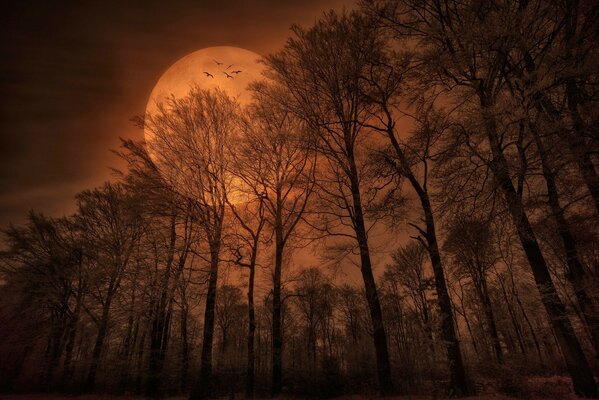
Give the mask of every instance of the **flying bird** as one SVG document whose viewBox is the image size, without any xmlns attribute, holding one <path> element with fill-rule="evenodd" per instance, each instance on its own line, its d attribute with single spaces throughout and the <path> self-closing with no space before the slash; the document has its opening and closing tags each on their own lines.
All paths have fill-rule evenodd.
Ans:
<svg viewBox="0 0 599 400">
<path fill-rule="evenodd" d="M 233 66 L 235 64 L 231 64 L 224 70 L 227 70 Z"/>
<path fill-rule="evenodd" d="M 224 63 L 218 61 L 214 59 L 213 60 L 216 64 L 220 66 L 221 65 Z"/>
<path fill-rule="evenodd" d="M 225 77 L 233 79 L 233 76 L 232 76 L 226 72 L 222 72 L 227 76 Z"/>
<path fill-rule="evenodd" d="M 241 70 L 234 70 L 236 71 L 232 71 L 231 73 L 236 74 L 238 74 L 242 72 Z"/>
<path fill-rule="evenodd" d="M 204 75 L 205 73 L 206 77 L 213 78 L 215 77 L 210 73 L 205 71 L 204 70 Z"/>
</svg>

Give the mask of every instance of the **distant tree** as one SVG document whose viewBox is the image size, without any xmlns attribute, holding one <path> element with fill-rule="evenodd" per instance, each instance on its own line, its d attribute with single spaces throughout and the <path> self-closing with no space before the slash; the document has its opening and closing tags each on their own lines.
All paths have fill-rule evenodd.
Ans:
<svg viewBox="0 0 599 400">
<path fill-rule="evenodd" d="M 417 313 L 419 321 L 423 330 L 427 336 L 434 354 L 432 309 L 430 309 L 428 292 L 434 288 L 434 278 L 428 276 L 426 268 L 426 250 L 421 243 L 412 241 L 405 246 L 399 248 L 392 253 L 392 263 L 388 264 L 386 268 L 385 273 L 389 280 L 396 282 L 401 286 L 402 291 L 405 291 L 411 300 L 413 306 Z"/>
<path fill-rule="evenodd" d="M 325 276 L 319 269 L 313 267 L 300 271 L 295 286 L 296 303 L 304 322 L 307 336 L 307 347 L 310 353 L 309 370 L 312 375 L 316 372 L 318 339 L 319 333 L 322 327 L 331 316 L 333 305 L 331 302 L 333 292 L 332 287 Z"/>
<path fill-rule="evenodd" d="M 499 337 L 496 319 L 491 300 L 489 288 L 489 277 L 491 270 L 497 261 L 497 256 L 493 246 L 493 240 L 491 231 L 488 225 L 478 219 L 472 219 L 465 217 L 457 217 L 449 229 L 448 236 L 443 247 L 453 259 L 460 272 L 468 276 L 472 284 L 476 294 L 483 308 L 488 332 L 492 340 L 492 346 L 497 361 L 503 364 L 503 351 Z"/>
<path fill-rule="evenodd" d="M 220 367 L 224 369 L 230 369 L 231 356 L 230 352 L 232 344 L 233 334 L 233 330 L 239 326 L 239 322 L 243 322 L 243 313 L 245 306 L 241 301 L 243 297 L 241 291 L 238 287 L 231 285 L 224 285 L 219 288 L 217 296 L 216 309 L 216 322 L 221 334 L 220 346 Z"/>
</svg>

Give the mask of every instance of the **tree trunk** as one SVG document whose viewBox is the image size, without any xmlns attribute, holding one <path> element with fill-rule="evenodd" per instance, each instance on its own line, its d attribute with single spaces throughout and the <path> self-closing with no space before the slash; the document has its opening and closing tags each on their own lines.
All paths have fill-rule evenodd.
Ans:
<svg viewBox="0 0 599 400">
<path fill-rule="evenodd" d="M 191 393 L 190 400 L 197 400 L 204 399 L 210 396 L 212 392 L 212 364 L 213 342 L 215 322 L 215 311 L 218 271 L 220 246 L 220 232 L 210 245 L 211 249 L 211 260 L 208 289 L 206 297 L 206 303 L 204 319 L 204 326 L 199 380 L 196 383 Z"/>
<path fill-rule="evenodd" d="M 575 133 L 568 141 L 573 152 L 577 160 L 578 167 L 594 202 L 598 214 L 599 216 L 599 177 L 586 146 L 584 139 L 586 135 L 585 128 L 583 120 L 578 111 L 579 99 L 579 91 L 575 82 L 571 78 L 566 85 L 566 89 L 567 105 L 573 125 Z"/>
<path fill-rule="evenodd" d="M 186 391 L 188 384 L 189 358 L 189 351 L 188 328 L 187 326 L 188 314 L 187 298 L 183 295 L 181 299 L 182 303 L 180 311 L 180 327 L 181 349 L 180 359 L 181 363 L 181 370 L 180 383 L 181 391 Z"/>
<path fill-rule="evenodd" d="M 448 290 L 438 244 L 437 239 L 434 217 L 432 208 L 426 187 L 421 186 L 412 171 L 409 163 L 394 134 L 394 125 L 390 123 L 387 128 L 387 135 L 400 161 L 399 173 L 407 177 L 419 198 L 425 219 L 426 231 L 419 232 L 426 238 L 427 248 L 434 274 L 435 286 L 438 297 L 438 302 L 441 315 L 441 334 L 443 339 L 447 344 L 447 355 L 449 366 L 451 391 L 456 395 L 467 395 L 471 393 L 465 371 L 459 341 L 457 337 L 452 306 Z"/>
<path fill-rule="evenodd" d="M 520 350 L 520 351 L 524 356 L 526 353 L 526 348 L 525 348 L 520 325 L 517 320 L 517 318 L 512 303 L 508 297 L 504 282 L 500 276 L 498 276 L 498 281 L 502 290 L 502 294 L 509 314 L 512 325 L 514 329 Z"/>
<path fill-rule="evenodd" d="M 584 122 L 581 117 L 578 110 L 579 102 L 578 88 L 575 82 L 571 78 L 566 81 L 566 100 L 568 109 L 572 123 L 574 132 L 570 132 L 565 129 L 558 129 L 558 135 L 564 144 L 568 147 L 586 186 L 592 198 L 599 216 L 599 176 L 591 159 L 585 141 L 585 129 Z M 534 94 L 535 105 L 538 110 L 547 115 L 551 122 L 557 124 L 561 123 L 561 117 L 560 112 L 556 109 L 551 100 L 542 92 L 538 92 Z M 528 52 L 524 54 L 525 65 L 527 72 L 531 73 L 535 72 L 535 64 L 533 58 Z M 566 57 L 572 56 L 568 53 Z M 574 20 L 570 19 L 570 23 Z"/>
<path fill-rule="evenodd" d="M 50 336 L 48 339 L 48 347 L 46 353 L 46 368 L 43 374 L 43 383 L 46 388 L 50 389 L 52 386 L 55 370 L 58 364 L 62 347 L 62 338 L 64 329 L 59 321 L 54 321 Z"/>
<path fill-rule="evenodd" d="M 497 361 L 499 364 L 503 364 L 503 353 L 500 342 L 498 332 L 494 315 L 489 294 L 487 288 L 486 277 L 481 276 L 480 300 L 482 302 L 488 329 L 490 335 L 492 340 L 494 353 Z"/>
<path fill-rule="evenodd" d="M 245 390 L 246 398 L 253 398 L 254 394 L 255 366 L 255 336 L 256 324 L 255 319 L 254 296 L 255 267 L 257 251 L 257 241 L 255 241 L 250 262 L 249 270 L 248 297 L 248 325 L 247 348 L 248 353 L 246 375 L 246 386 Z"/>
<path fill-rule="evenodd" d="M 593 375 L 567 315 L 565 307 L 558 295 L 534 232 L 526 214 L 522 202 L 515 189 L 510 177 L 508 163 L 503 154 L 502 147 L 496 132 L 495 122 L 492 116 L 488 114 L 490 104 L 484 93 L 480 93 L 480 97 L 486 131 L 493 156 L 491 164 L 491 169 L 505 197 L 506 201 L 524 251 L 528 260 L 544 306 L 547 312 L 573 382 L 575 393 L 580 396 L 593 397 L 599 396 Z"/>
<path fill-rule="evenodd" d="M 283 249 L 284 245 L 283 240 L 282 228 L 280 220 L 280 211 L 277 216 L 277 221 L 275 224 L 275 265 L 273 279 L 273 304 L 272 327 L 272 386 L 271 393 L 273 397 L 277 396 L 282 391 L 282 337 L 281 314 L 282 307 L 281 300 L 281 281 Z"/>
<path fill-rule="evenodd" d="M 177 235 L 176 232 L 176 213 L 172 213 L 170 221 L 170 237 L 166 264 L 162 279 L 159 283 L 160 291 L 159 298 L 153 311 L 152 327 L 150 335 L 149 374 L 145 392 L 146 396 L 155 397 L 161 397 L 161 378 L 163 366 L 162 361 L 164 357 L 162 353 L 166 339 L 167 321 L 167 306 L 170 302 L 169 293 L 169 288 L 172 266 L 174 259 Z"/>
<path fill-rule="evenodd" d="M 373 273 L 365 224 L 359 186 L 357 168 L 353 156 L 353 152 L 350 152 L 349 160 L 350 166 L 350 178 L 354 211 L 353 222 L 360 253 L 361 267 L 361 272 L 364 283 L 367 300 L 371 319 L 377 366 L 377 373 L 380 391 L 384 395 L 390 394 L 393 390 L 387 340 L 379 298 Z"/>
<path fill-rule="evenodd" d="M 85 387 L 87 392 L 94 392 L 96 381 L 96 377 L 104 344 L 108 329 L 109 318 L 109 314 L 112 300 L 116 292 L 118 284 L 117 285 L 118 278 L 113 277 L 109 285 L 105 302 L 104 302 L 102 314 L 100 321 L 99 320 L 98 332 L 92 355 L 92 359 L 89 372 L 86 381 Z"/>
<path fill-rule="evenodd" d="M 94 347 L 92 354 L 92 359 L 89 372 L 86 381 L 85 387 L 87 392 L 93 392 L 95 388 L 97 371 L 99 366 L 101 356 L 105 339 L 106 338 L 107 330 L 108 319 L 103 317 L 100 324 Z"/>
<path fill-rule="evenodd" d="M 435 286 L 438 297 L 439 307 L 441 314 L 441 325 L 442 335 L 447 344 L 447 355 L 449 363 L 450 379 L 452 390 L 455 395 L 466 395 L 471 392 L 467 380 L 463 363 L 459 340 L 456 335 L 452 308 L 438 245 L 432 209 L 428 196 L 425 192 L 420 192 L 420 199 L 425 216 L 426 226 L 426 234 L 427 246 L 435 279 Z"/>
<path fill-rule="evenodd" d="M 68 326 L 67 336 L 65 348 L 65 358 L 63 364 L 62 382 L 63 388 L 70 379 L 72 375 L 72 367 L 71 365 L 77 330 L 80 314 L 82 299 L 82 290 L 80 290 L 77 295 L 77 302 Z"/>
<path fill-rule="evenodd" d="M 557 226 L 557 230 L 562 242 L 565 251 L 568 268 L 566 277 L 573 287 L 576 298 L 582 314 L 582 320 L 589 330 L 592 344 L 596 354 L 599 354 L 599 313 L 585 287 L 585 274 L 584 267 L 580 259 L 575 238 L 571 231 L 564 214 L 564 210 L 560 203 L 554 173 L 549 164 L 543 142 L 536 129 L 531 129 L 533 135 L 540 155 L 543 173 L 545 180 L 549 203 L 552 214 Z"/>
</svg>

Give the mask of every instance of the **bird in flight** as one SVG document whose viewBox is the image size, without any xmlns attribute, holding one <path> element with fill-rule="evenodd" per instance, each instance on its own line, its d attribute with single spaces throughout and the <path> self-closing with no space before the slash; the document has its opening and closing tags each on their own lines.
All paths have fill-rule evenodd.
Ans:
<svg viewBox="0 0 599 400">
<path fill-rule="evenodd" d="M 225 70 L 227 70 L 231 68 L 234 64 L 230 64 Z"/>
<path fill-rule="evenodd" d="M 242 72 L 241 70 L 236 70 L 231 72 L 233 74 L 238 74 Z"/>
<path fill-rule="evenodd" d="M 204 75 L 205 73 L 206 77 L 213 78 L 215 77 L 210 73 L 205 71 L 204 70 Z"/>
<path fill-rule="evenodd" d="M 232 76 L 226 72 L 222 72 L 227 76 L 225 77 L 233 79 L 233 76 Z"/>
<path fill-rule="evenodd" d="M 220 66 L 220 65 L 224 64 L 223 63 L 213 59 L 213 60 L 216 64 Z"/>
</svg>

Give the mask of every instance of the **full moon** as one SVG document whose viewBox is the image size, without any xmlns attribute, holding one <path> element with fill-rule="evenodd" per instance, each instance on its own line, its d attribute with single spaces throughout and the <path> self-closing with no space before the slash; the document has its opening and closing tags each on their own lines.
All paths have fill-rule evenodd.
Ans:
<svg viewBox="0 0 599 400">
<path fill-rule="evenodd" d="M 236 47 L 226 46 L 205 48 L 191 53 L 178 60 L 165 71 L 156 84 L 150 95 L 146 108 L 146 114 L 153 114 L 157 109 L 157 105 L 172 95 L 177 98 L 186 96 L 192 86 L 196 85 L 203 89 L 214 89 L 218 88 L 226 92 L 230 96 L 237 99 L 242 105 L 247 103 L 251 100 L 251 96 L 247 89 L 250 83 L 262 77 L 263 66 L 259 62 L 260 56 L 252 51 Z M 150 136 L 146 130 L 144 137 L 148 140 Z"/>
<path fill-rule="evenodd" d="M 183 98 L 188 95 L 193 85 L 209 91 L 218 89 L 224 92 L 230 97 L 236 99 L 241 106 L 247 105 L 251 100 L 251 94 L 248 88 L 250 83 L 262 78 L 263 65 L 259 63 L 260 56 L 254 52 L 236 47 L 222 46 L 205 48 L 187 55 L 177 61 L 167 69 L 160 78 L 152 91 L 146 107 L 146 115 L 155 115 L 159 112 L 158 105 L 170 97 Z M 145 141 L 149 145 L 147 149 L 149 154 L 165 177 L 167 177 L 175 189 L 184 193 L 187 187 L 185 183 L 186 173 L 174 173 L 169 169 L 172 161 L 163 159 L 151 148 L 157 139 L 147 124 L 144 130 Z M 229 199 L 235 202 L 243 201 L 239 194 L 230 193 Z M 241 183 L 235 178 L 231 178 L 228 186 L 239 187 Z"/>
</svg>

